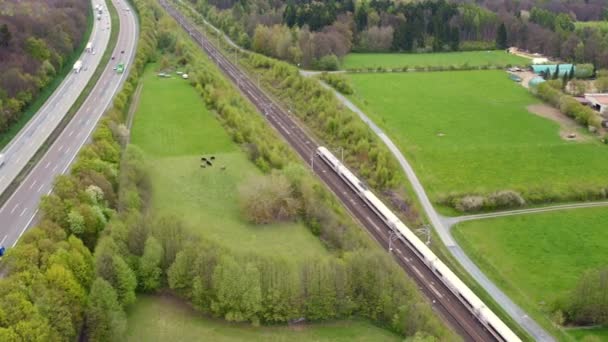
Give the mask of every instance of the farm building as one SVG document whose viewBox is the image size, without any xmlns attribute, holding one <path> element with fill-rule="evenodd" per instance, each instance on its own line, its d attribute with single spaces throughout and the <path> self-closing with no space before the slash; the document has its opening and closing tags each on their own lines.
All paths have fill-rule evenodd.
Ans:
<svg viewBox="0 0 608 342">
<path fill-rule="evenodd" d="M 603 116 L 608 116 L 608 93 L 591 93 L 589 94 L 585 94 L 585 99 L 589 101 L 589 105 L 596 110 L 601 114 L 605 115 Z"/>
<path fill-rule="evenodd" d="M 572 68 L 576 69 L 574 65 L 572 64 L 539 64 L 535 65 L 531 65 L 532 70 L 535 74 L 539 74 L 548 70 L 552 76 L 554 74 L 556 70 L 558 65 L 559 65 L 559 76 L 563 76 L 565 74 L 569 73 Z"/>
</svg>

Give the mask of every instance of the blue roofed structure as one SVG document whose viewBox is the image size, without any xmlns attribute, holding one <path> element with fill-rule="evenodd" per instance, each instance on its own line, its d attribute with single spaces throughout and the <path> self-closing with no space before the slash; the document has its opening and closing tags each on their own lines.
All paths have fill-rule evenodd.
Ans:
<svg viewBox="0 0 608 342">
<path fill-rule="evenodd" d="M 544 71 L 549 70 L 551 75 L 553 75 L 554 74 L 557 67 L 557 65 L 559 65 L 559 76 L 563 76 L 565 74 L 569 73 L 572 68 L 577 68 L 572 64 L 537 64 L 535 65 L 531 65 L 532 70 L 535 74 L 539 74 Z"/>
</svg>

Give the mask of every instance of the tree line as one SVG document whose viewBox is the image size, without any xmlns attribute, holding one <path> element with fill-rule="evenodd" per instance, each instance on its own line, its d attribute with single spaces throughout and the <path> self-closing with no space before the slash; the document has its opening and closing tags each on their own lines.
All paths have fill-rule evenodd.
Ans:
<svg viewBox="0 0 608 342">
<path fill-rule="evenodd" d="M 12 0 L 2 2 L 2 11 L 0 11 L 0 133 L 4 132 L 16 121 L 20 118 L 24 110 L 57 75 L 65 65 L 70 57 L 83 42 L 84 34 L 87 30 L 87 18 L 91 9 L 90 1 L 82 0 L 48 1 L 43 2 L 31 0 L 20 1 Z"/>
<path fill-rule="evenodd" d="M 607 67 L 608 60 L 607 33 L 596 27 L 575 28 L 576 20 L 606 20 L 603 13 L 608 13 L 608 5 L 600 0 L 588 2 L 590 8 L 583 8 L 575 3 L 559 1 L 545 2 L 538 1 L 497 3 L 491 0 L 474 3 L 466 2 L 427 1 L 421 2 L 397 2 L 390 0 L 367 0 L 359 1 L 345 0 L 323 1 L 299 0 L 280 1 L 262 0 L 240 1 L 222 1 L 190 0 L 197 10 L 243 47 L 305 67 L 329 70 L 337 69 L 338 60 L 351 51 L 395 51 L 418 52 L 501 49 L 511 45 L 578 63 L 592 63 L 598 67 Z"/>
</svg>

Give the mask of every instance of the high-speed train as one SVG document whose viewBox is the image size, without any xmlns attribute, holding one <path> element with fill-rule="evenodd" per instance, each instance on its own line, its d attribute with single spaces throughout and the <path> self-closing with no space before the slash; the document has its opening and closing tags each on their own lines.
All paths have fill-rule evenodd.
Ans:
<svg viewBox="0 0 608 342">
<path fill-rule="evenodd" d="M 400 240 L 406 243 L 415 253 L 442 281 L 497 340 L 511 342 L 522 341 L 501 320 L 426 246 L 413 232 L 346 167 L 325 147 L 319 147 L 316 152 L 319 157 L 334 170 L 365 203 L 396 233 Z"/>
</svg>

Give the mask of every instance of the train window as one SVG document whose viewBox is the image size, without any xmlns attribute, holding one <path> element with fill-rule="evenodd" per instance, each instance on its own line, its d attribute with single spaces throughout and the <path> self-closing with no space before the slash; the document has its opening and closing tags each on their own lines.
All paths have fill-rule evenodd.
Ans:
<svg viewBox="0 0 608 342">
<path fill-rule="evenodd" d="M 364 183 L 363 182 L 359 182 L 359 186 L 364 190 L 368 190 L 368 189 Z"/>
<path fill-rule="evenodd" d="M 435 269 L 435 273 L 442 278 L 443 278 L 443 275 L 439 270 Z"/>
<path fill-rule="evenodd" d="M 470 302 L 463 296 L 461 295 L 463 294 L 458 293 L 458 295 L 462 300 L 463 301 L 470 307 L 472 308 L 472 306 Z"/>
<path fill-rule="evenodd" d="M 502 335 L 496 331 L 496 329 L 491 325 L 493 324 L 488 323 L 488 327 L 491 333 L 501 341 L 506 341 L 503 337 L 502 339 Z"/>
</svg>

